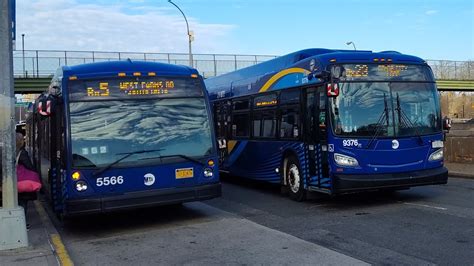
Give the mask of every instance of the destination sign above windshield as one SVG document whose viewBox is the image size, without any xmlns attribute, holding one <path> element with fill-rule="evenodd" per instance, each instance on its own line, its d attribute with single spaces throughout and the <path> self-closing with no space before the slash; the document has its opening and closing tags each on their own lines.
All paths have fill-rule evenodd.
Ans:
<svg viewBox="0 0 474 266">
<path fill-rule="evenodd" d="M 173 78 L 139 77 L 127 78 L 99 79 L 93 80 L 78 80 L 70 82 L 70 94 L 71 100 L 111 99 L 124 98 L 149 97 L 175 97 L 198 96 L 202 96 L 202 90 L 200 84 L 197 79 Z"/>
<path fill-rule="evenodd" d="M 343 74 L 340 81 L 414 81 L 433 81 L 431 73 L 428 67 L 421 65 L 392 64 L 343 64 Z"/>
</svg>

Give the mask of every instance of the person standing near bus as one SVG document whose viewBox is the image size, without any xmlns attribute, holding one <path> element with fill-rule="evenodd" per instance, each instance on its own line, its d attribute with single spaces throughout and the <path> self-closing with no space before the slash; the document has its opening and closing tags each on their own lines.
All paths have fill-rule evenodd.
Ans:
<svg viewBox="0 0 474 266">
<path fill-rule="evenodd" d="M 17 163 L 17 167 L 20 165 L 31 171 L 36 172 L 33 165 L 31 161 L 28 153 L 25 148 L 25 143 L 24 136 L 22 133 L 18 132 L 16 134 L 16 147 Z M 28 201 L 32 199 L 31 195 L 26 195 L 31 193 L 19 193 L 18 200 L 18 204 L 24 208 L 25 214 L 25 218 L 27 213 Z M 17 179 L 21 179 L 20 175 Z M 29 224 L 27 224 L 27 229 L 29 226 Z"/>
</svg>

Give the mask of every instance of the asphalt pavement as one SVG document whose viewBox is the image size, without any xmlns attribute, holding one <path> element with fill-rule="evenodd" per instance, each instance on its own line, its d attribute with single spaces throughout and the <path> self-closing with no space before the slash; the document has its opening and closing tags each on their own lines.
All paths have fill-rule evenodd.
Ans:
<svg viewBox="0 0 474 266">
<path fill-rule="evenodd" d="M 450 178 L 447 185 L 420 187 L 390 194 L 368 193 L 333 198 L 315 194 L 306 202 L 294 202 L 280 195 L 277 187 L 266 184 L 236 180 L 232 178 L 224 179 L 223 197 L 201 203 L 190 203 L 179 206 L 162 207 L 128 212 L 82 217 L 61 225 L 54 216 L 46 213 L 47 204 L 39 201 L 31 202 L 26 221 L 32 226 L 28 233 L 30 246 L 26 248 L 0 252 L 0 265 L 71 265 L 75 265 L 174 264 L 290 264 L 347 265 L 368 263 L 397 265 L 438 264 L 474 265 L 474 181 L 466 178 L 474 178 L 474 165 L 462 165 L 446 164 L 451 173 L 460 173 L 461 178 Z"/>
</svg>

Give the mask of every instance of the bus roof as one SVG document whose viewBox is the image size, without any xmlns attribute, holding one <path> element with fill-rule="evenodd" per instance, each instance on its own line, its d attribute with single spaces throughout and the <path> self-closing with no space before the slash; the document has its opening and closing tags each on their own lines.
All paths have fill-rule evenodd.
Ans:
<svg viewBox="0 0 474 266">
<path fill-rule="evenodd" d="M 301 68 L 302 65 L 309 67 L 309 61 L 314 59 L 319 66 L 324 68 L 328 65 L 334 63 L 365 63 L 373 62 L 380 59 L 390 59 L 392 63 L 400 63 L 423 64 L 427 63 L 422 59 L 414 56 L 402 54 L 395 51 L 384 51 L 376 53 L 368 50 L 341 50 L 318 48 L 312 48 L 299 51 L 285 55 L 251 66 L 215 77 L 209 78 L 205 80 L 206 86 L 211 95 L 217 91 L 229 91 L 237 83 L 241 86 L 247 84 L 252 87 L 265 77 L 270 76 L 283 70 L 297 67 Z"/>
<path fill-rule="evenodd" d="M 84 78 L 88 77 L 107 76 L 117 76 L 117 73 L 124 72 L 131 75 L 134 72 L 154 72 L 158 76 L 189 76 L 192 74 L 198 74 L 196 69 L 181 65 L 176 65 L 156 62 L 136 61 L 128 59 L 123 61 L 114 61 L 90 63 L 73 66 L 65 66 L 61 68 L 65 76 L 76 76 Z"/>
</svg>

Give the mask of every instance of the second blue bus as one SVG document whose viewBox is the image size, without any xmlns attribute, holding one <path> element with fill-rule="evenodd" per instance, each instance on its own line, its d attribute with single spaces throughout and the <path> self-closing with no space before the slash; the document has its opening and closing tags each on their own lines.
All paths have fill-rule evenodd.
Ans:
<svg viewBox="0 0 474 266">
<path fill-rule="evenodd" d="M 423 59 L 395 52 L 348 51 L 325 49 L 307 49 L 273 59 L 262 63 L 206 80 L 214 110 L 216 129 L 220 149 L 221 169 L 234 175 L 281 184 L 294 200 L 304 200 L 307 191 L 316 191 L 331 194 L 339 194 L 378 189 L 395 190 L 424 185 L 447 183 L 448 172 L 443 163 L 443 132 L 439 99 L 434 76 L 428 64 Z"/>
</svg>

